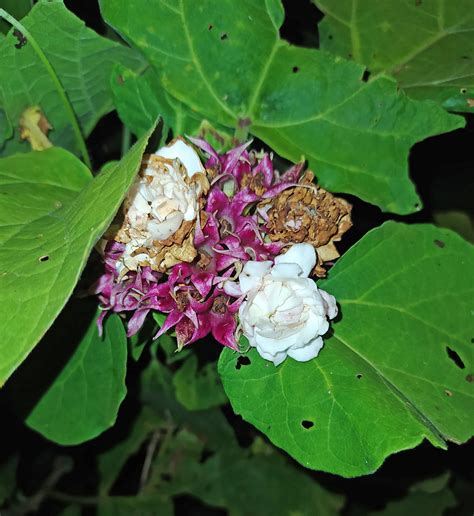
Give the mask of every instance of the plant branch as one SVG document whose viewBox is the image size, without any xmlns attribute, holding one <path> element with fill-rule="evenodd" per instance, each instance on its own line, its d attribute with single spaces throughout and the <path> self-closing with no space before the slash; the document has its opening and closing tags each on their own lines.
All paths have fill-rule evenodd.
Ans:
<svg viewBox="0 0 474 516">
<path fill-rule="evenodd" d="M 27 39 L 30 44 L 45 67 L 60 97 L 66 111 L 75 135 L 77 144 L 79 148 L 84 161 L 88 168 L 93 169 L 87 148 L 78 120 L 71 103 L 55 71 L 50 62 L 35 39 L 27 29 L 17 20 L 3 9 L 0 8 L 0 16 L 23 34 Z"/>
</svg>

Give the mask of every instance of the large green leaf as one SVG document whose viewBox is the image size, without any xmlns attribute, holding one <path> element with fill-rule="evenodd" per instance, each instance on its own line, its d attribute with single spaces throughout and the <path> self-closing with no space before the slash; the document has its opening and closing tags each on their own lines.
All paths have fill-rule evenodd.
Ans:
<svg viewBox="0 0 474 516">
<path fill-rule="evenodd" d="M 141 75 L 122 66 L 118 66 L 114 69 L 111 79 L 111 88 L 113 93 L 115 106 L 122 121 L 135 135 L 139 136 L 148 130 L 151 125 L 160 115 L 167 127 L 171 127 L 176 135 L 186 134 L 193 134 L 200 125 L 199 119 L 193 118 L 182 104 L 169 96 L 163 88 L 157 75 L 151 68 Z"/>
<path fill-rule="evenodd" d="M 407 173 L 407 157 L 410 147 L 416 142 L 429 136 L 462 127 L 462 119 L 449 116 L 434 104 L 414 102 L 398 92 L 395 81 L 382 77 L 367 83 L 362 80 L 363 67 L 319 51 L 291 46 L 279 37 L 278 28 L 283 19 L 280 1 L 248 0 L 239 2 L 216 0 L 171 2 L 163 0 L 135 0 L 132 4 L 126 0 L 100 0 L 103 16 L 126 39 L 141 50 L 161 74 L 164 86 L 172 95 L 211 121 L 243 130 L 247 128 L 281 155 L 295 161 L 305 155 L 322 184 L 330 190 L 352 193 L 387 210 L 402 213 L 417 211 L 419 201 Z"/>
<path fill-rule="evenodd" d="M 0 7 L 4 9 L 13 16 L 18 19 L 24 17 L 32 7 L 32 0 L 2 0 Z M 0 20 L 0 32 L 7 33 L 11 27 L 8 23 L 3 20 Z"/>
<path fill-rule="evenodd" d="M 141 66 L 141 59 L 136 53 L 120 44 L 101 37 L 85 26 L 83 22 L 65 8 L 62 0 L 40 0 L 22 21 L 27 30 L 32 34 L 54 69 L 73 107 L 84 135 L 88 136 L 99 119 L 113 108 L 109 80 L 112 68 L 118 62 L 133 68 Z M 11 31 L 0 45 L 0 109 L 4 110 L 9 120 L 0 120 L 0 148 L 4 138 L 13 138 L 5 142 L 4 154 L 29 150 L 29 143 L 20 143 L 17 129 L 22 111 L 29 106 L 39 105 L 54 129 L 50 134 L 50 139 L 55 144 L 77 152 L 77 147 L 70 119 L 51 77 L 31 45 L 27 43 L 19 49 L 14 47 L 18 42 Z"/>
<path fill-rule="evenodd" d="M 96 317 L 91 320 L 88 327 L 76 327 L 75 322 L 79 315 L 71 309 L 67 328 L 62 315 L 57 322 L 63 326 L 56 330 L 56 324 L 37 347 L 38 356 L 32 356 L 12 379 L 12 386 L 17 388 L 16 400 L 26 393 L 36 386 L 39 378 L 48 373 L 57 355 L 68 353 L 67 362 L 44 391 L 26 418 L 27 425 L 49 439 L 62 445 L 75 445 L 94 438 L 114 424 L 120 405 L 126 394 L 125 380 L 127 356 L 127 341 L 122 322 L 116 314 L 106 320 L 104 327 L 104 338 L 99 338 Z M 49 368 L 45 370 L 46 354 L 49 358 Z M 58 339 L 57 331 L 63 334 L 62 339 Z M 79 342 L 75 342 L 77 334 Z M 77 310 L 79 306 L 72 305 Z"/>
<path fill-rule="evenodd" d="M 80 162 L 65 151 L 59 149 L 14 156 L 0 160 L 0 184 L 1 188 L 0 207 L 0 303 L 1 338 L 0 343 L 0 385 L 4 382 L 24 359 L 50 326 L 65 304 L 77 282 L 94 244 L 105 230 L 115 214 L 139 167 L 148 136 L 144 135 L 119 163 L 107 168 L 91 181 L 88 172 Z M 76 195 L 78 188 L 86 183 L 85 187 Z"/>
<path fill-rule="evenodd" d="M 321 48 L 366 65 L 373 74 L 388 73 L 394 76 L 405 91 L 414 98 L 435 100 L 448 110 L 474 112 L 474 12 L 472 0 L 408 0 L 400 3 L 389 0 L 366 0 L 362 3 L 355 0 L 342 0 L 335 2 L 328 0 L 313 0 L 326 15 L 319 27 Z"/>
<path fill-rule="evenodd" d="M 236 412 L 268 435 L 270 439 L 306 466 L 348 476 L 367 474 L 377 469 L 389 454 L 415 446 L 425 438 L 437 446 L 445 448 L 448 441 L 459 443 L 466 441 L 472 434 L 474 426 L 474 323 L 474 248 L 454 233 L 427 225 L 408 226 L 391 222 L 369 233 L 341 258 L 321 287 L 336 296 L 341 308 L 341 319 L 333 324 L 334 334 L 326 340 L 324 348 L 316 359 L 303 364 L 289 359 L 276 368 L 253 351 L 249 353 L 250 365 L 237 364 L 238 355 L 226 350 L 221 354 L 220 369 L 225 389 Z"/>
</svg>

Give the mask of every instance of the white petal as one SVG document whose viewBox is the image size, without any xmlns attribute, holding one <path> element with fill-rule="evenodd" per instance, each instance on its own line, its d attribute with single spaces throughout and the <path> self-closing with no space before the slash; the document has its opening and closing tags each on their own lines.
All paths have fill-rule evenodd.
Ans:
<svg viewBox="0 0 474 516">
<path fill-rule="evenodd" d="M 274 265 L 271 271 L 272 278 L 281 279 L 296 278 L 301 275 L 302 275 L 303 271 L 299 265 L 295 263 L 279 263 Z M 275 261 L 279 258 L 278 256 Z"/>
<path fill-rule="evenodd" d="M 301 348 L 294 348 L 287 351 L 288 356 L 296 360 L 301 362 L 305 362 L 310 360 L 316 357 L 323 346 L 323 339 L 320 337 L 318 337 L 305 346 Z"/>
<path fill-rule="evenodd" d="M 179 228 L 182 222 L 183 218 L 183 214 L 180 212 L 174 212 L 171 216 L 167 217 L 164 221 L 160 222 L 153 220 L 149 221 L 147 228 L 150 234 L 154 240 L 160 241 L 165 240 L 174 234 Z"/>
<path fill-rule="evenodd" d="M 179 159 L 186 169 L 188 176 L 191 177 L 197 172 L 206 173 L 198 155 L 192 146 L 183 140 L 178 138 L 169 145 L 161 148 L 154 154 L 169 159 Z"/>
<path fill-rule="evenodd" d="M 235 297 L 239 297 L 243 294 L 238 283 L 234 281 L 233 281 L 228 280 L 224 282 L 223 287 L 225 293 L 231 296 Z"/>
<path fill-rule="evenodd" d="M 240 287 L 243 293 L 247 293 L 248 292 L 259 285 L 262 277 L 269 271 L 272 265 L 272 261 L 265 261 L 259 262 L 253 261 L 249 261 L 244 266 L 239 278 Z"/>
<path fill-rule="evenodd" d="M 326 309 L 329 319 L 332 319 L 337 316 L 338 312 L 338 308 L 337 306 L 335 297 L 325 291 L 321 289 L 318 289 L 321 296 L 326 304 Z"/>
<path fill-rule="evenodd" d="M 288 263 L 293 263 L 299 265 L 303 272 L 302 276 L 308 277 L 311 271 L 314 267 L 316 263 L 316 253 L 312 245 L 305 243 L 298 244 L 294 244 L 285 254 L 280 255 L 275 258 L 275 264 Z"/>
</svg>

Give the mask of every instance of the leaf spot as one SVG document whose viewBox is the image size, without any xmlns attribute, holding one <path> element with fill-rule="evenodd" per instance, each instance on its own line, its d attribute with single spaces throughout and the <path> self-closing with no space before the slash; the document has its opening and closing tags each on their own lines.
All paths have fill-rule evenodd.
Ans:
<svg viewBox="0 0 474 516">
<path fill-rule="evenodd" d="M 446 389 L 445 392 L 446 396 L 451 397 L 453 396 L 453 393 L 450 391 Z"/>
<path fill-rule="evenodd" d="M 309 420 L 303 420 L 301 423 L 302 427 L 306 429 L 310 429 L 314 426 L 314 422 Z"/>
<path fill-rule="evenodd" d="M 440 248 L 444 248 L 446 244 L 445 243 L 444 241 L 437 239 L 435 239 L 434 242 L 436 246 Z"/>
<path fill-rule="evenodd" d="M 243 366 L 250 365 L 251 363 L 251 361 L 249 357 L 240 355 L 237 359 L 235 367 L 238 371 Z"/>
<path fill-rule="evenodd" d="M 448 346 L 446 346 L 446 351 L 448 355 L 448 356 L 454 363 L 458 368 L 462 369 L 466 368 L 459 354 Z"/>
<path fill-rule="evenodd" d="M 329 40 L 332 40 L 333 39 L 333 35 L 331 34 L 329 34 L 328 37 Z"/>
<path fill-rule="evenodd" d="M 49 260 L 49 256 L 48 255 L 44 255 L 40 257 L 39 256 L 39 261 L 41 262 L 45 262 Z"/>
<path fill-rule="evenodd" d="M 20 30 L 19 30 L 15 28 L 13 31 L 13 35 L 16 39 L 17 37 L 18 42 L 14 45 L 16 49 L 21 49 L 27 43 L 27 39 Z"/>
<path fill-rule="evenodd" d="M 470 383 L 474 382 L 474 375 L 472 374 L 468 374 L 466 377 L 466 381 Z"/>
</svg>

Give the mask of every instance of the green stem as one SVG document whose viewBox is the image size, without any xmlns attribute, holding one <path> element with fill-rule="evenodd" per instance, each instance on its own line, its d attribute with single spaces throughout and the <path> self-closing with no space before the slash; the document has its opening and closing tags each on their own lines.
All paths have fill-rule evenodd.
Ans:
<svg viewBox="0 0 474 516">
<path fill-rule="evenodd" d="M 87 149 L 86 144 L 79 125 L 77 118 L 71 104 L 61 83 L 54 69 L 46 56 L 30 32 L 17 20 L 3 9 L 0 8 L 0 18 L 4 19 L 23 34 L 31 45 L 46 69 L 51 78 L 62 101 L 75 134 L 76 140 L 84 161 L 88 168 L 92 169 L 91 161 Z"/>
<path fill-rule="evenodd" d="M 124 125 L 122 131 L 121 153 L 122 158 L 123 157 L 131 147 L 131 133 L 129 129 Z"/>
</svg>

